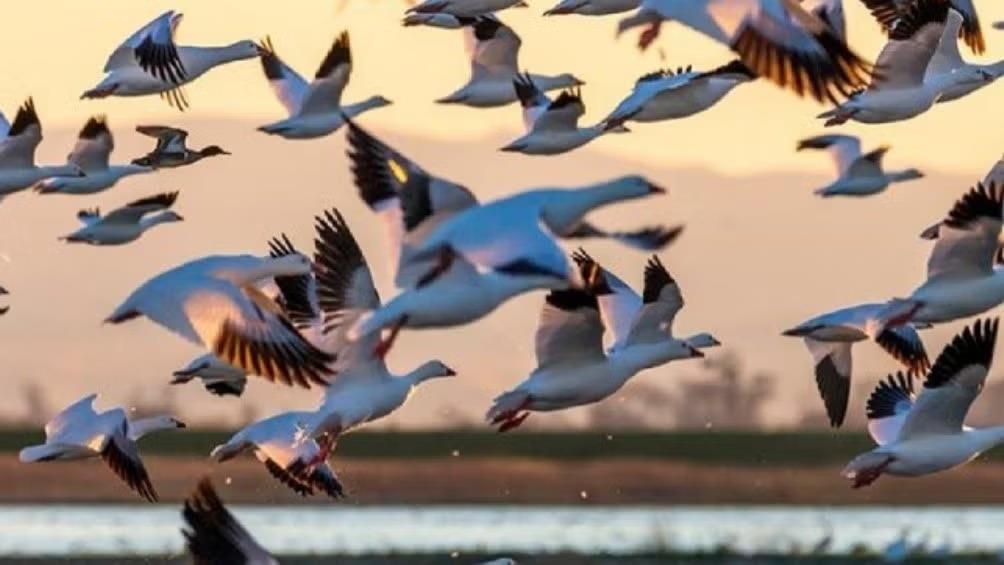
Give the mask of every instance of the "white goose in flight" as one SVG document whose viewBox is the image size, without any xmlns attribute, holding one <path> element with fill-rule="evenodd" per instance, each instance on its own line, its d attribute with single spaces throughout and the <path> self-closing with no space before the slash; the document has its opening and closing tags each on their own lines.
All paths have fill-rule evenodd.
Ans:
<svg viewBox="0 0 1004 565">
<path fill-rule="evenodd" d="M 674 72 L 670 70 L 658 71 L 644 75 L 637 80 L 632 91 L 610 114 L 604 121 L 608 123 L 618 123 L 626 121 L 649 122 L 678 119 L 691 116 L 709 109 L 720 101 L 737 86 L 753 80 L 757 77 L 738 59 L 718 68 L 705 72 L 693 71 L 690 66 L 678 69 Z"/>
<path fill-rule="evenodd" d="M 30 97 L 19 109 L 12 124 L 8 122 L 4 116 L 0 113 L 0 198 L 28 188 L 47 178 L 61 176 L 81 177 L 83 173 L 77 165 L 71 163 L 55 166 L 36 166 L 35 161 L 36 150 L 42 139 L 42 129 L 33 101 Z"/>
<path fill-rule="evenodd" d="M 984 387 L 994 357 L 999 319 L 978 320 L 957 335 L 938 357 L 925 379 L 922 392 L 915 396 L 912 378 L 900 373 L 879 384 L 867 403 L 868 430 L 878 447 L 857 457 L 849 463 L 842 473 L 857 488 L 868 486 L 884 474 L 913 477 L 940 472 L 969 462 L 988 449 L 1004 443 L 1004 426 L 976 429 L 965 426 L 965 418 L 972 404 Z"/>
<path fill-rule="evenodd" d="M 21 462 L 28 463 L 101 457 L 118 477 L 142 497 L 151 502 L 157 501 L 157 495 L 138 452 L 136 442 L 149 433 L 160 430 L 184 428 L 185 424 L 171 417 L 163 416 L 131 420 L 122 408 L 115 408 L 98 414 L 92 405 L 98 394 L 92 394 L 79 400 L 56 415 L 45 426 L 45 444 L 27 447 L 21 450 L 19 457 Z"/>
<path fill-rule="evenodd" d="M 813 358 L 816 383 L 832 428 L 842 426 L 846 415 L 852 381 L 852 345 L 869 339 L 866 325 L 885 307 L 881 302 L 848 307 L 825 313 L 810 319 L 784 332 L 784 336 L 801 337 Z M 913 325 L 903 325 L 885 330 L 873 340 L 895 359 L 905 365 L 911 374 L 922 374 L 930 368 L 930 363 L 922 341 Z"/>
<path fill-rule="evenodd" d="M 247 376 L 244 371 L 227 363 L 210 353 L 206 353 L 193 359 L 187 366 L 174 372 L 170 384 L 184 384 L 196 378 L 200 379 L 208 392 L 218 396 L 225 396 L 230 395 L 238 397 L 242 395 L 247 383 Z"/>
<path fill-rule="evenodd" d="M 140 286 L 106 319 L 107 323 L 117 324 L 143 316 L 197 345 L 204 346 L 223 360 L 251 374 L 259 375 L 273 381 L 310 388 L 310 383 L 326 386 L 327 367 L 333 358 L 310 343 L 300 334 L 275 302 L 256 287 L 277 277 L 309 274 L 313 268 L 310 260 L 300 254 L 276 258 L 247 255 L 216 255 L 193 260 L 155 276 Z"/>
<path fill-rule="evenodd" d="M 615 14 L 637 9 L 641 0 L 560 0 L 555 6 L 545 11 L 543 15 L 547 16 L 573 14 L 592 16 Z"/>
<path fill-rule="evenodd" d="M 492 107 L 504 105 L 519 101 L 512 82 L 519 76 L 520 69 L 518 59 L 522 40 L 512 29 L 493 16 L 483 16 L 474 19 L 471 23 L 464 26 L 465 41 L 471 61 L 471 73 L 469 82 L 455 92 L 436 101 L 443 104 L 461 104 L 474 107 Z M 581 86 L 583 82 L 571 74 L 565 73 L 556 76 L 530 75 L 536 87 L 543 91 Z"/>
<path fill-rule="evenodd" d="M 820 101 L 836 101 L 864 85 L 870 76 L 871 67 L 850 50 L 831 25 L 796 2 L 788 0 L 643 0 L 637 12 L 618 23 L 618 34 L 635 27 L 646 26 L 639 39 L 639 46 L 643 49 L 648 47 L 658 35 L 663 21 L 676 21 L 732 49 L 753 72 L 801 95 L 808 95 Z"/>
<path fill-rule="evenodd" d="M 260 131 L 290 139 L 307 139 L 320 137 L 330 134 L 344 125 L 346 116 L 353 117 L 369 110 L 389 105 L 390 101 L 381 96 L 374 96 L 357 103 L 342 105 L 342 94 L 349 81 L 352 69 L 352 59 L 348 32 L 343 32 L 335 40 L 310 83 L 281 60 L 276 53 L 269 38 L 263 40 L 261 62 L 264 73 L 277 97 L 288 113 L 288 118 L 260 127 Z"/>
<path fill-rule="evenodd" d="M 441 14 L 469 18 L 491 15 L 498 11 L 513 7 L 529 7 L 525 0 L 424 0 L 424 1 L 406 10 L 406 14 Z"/>
<path fill-rule="evenodd" d="M 1004 303 L 1004 269 L 997 264 L 1004 200 L 1004 186 L 992 183 L 986 184 L 979 183 L 959 199 L 941 222 L 925 230 L 921 237 L 935 241 L 927 265 L 927 279 L 908 296 L 891 300 L 870 323 L 869 335 L 877 335 L 884 329 L 910 323 L 916 325 L 938 324 L 981 314 Z"/>
<path fill-rule="evenodd" d="M 297 462 L 314 459 L 321 449 L 317 442 L 306 437 L 307 427 L 314 416 L 313 412 L 289 411 L 253 423 L 240 430 L 225 443 L 217 446 L 212 450 L 211 457 L 218 462 L 224 462 L 248 451 L 253 452 L 255 456 L 275 479 L 298 494 L 305 497 L 319 491 L 334 499 L 343 498 L 344 489 L 333 469 L 323 460 L 316 461 L 309 471 L 303 471 L 293 474 L 288 469 L 297 468 Z"/>
<path fill-rule="evenodd" d="M 219 47 L 177 46 L 174 36 L 183 15 L 172 10 L 162 14 L 127 38 L 109 57 L 103 70 L 107 75 L 95 87 L 84 92 L 80 98 L 102 98 L 110 96 L 140 96 L 158 94 L 174 107 L 183 110 L 188 107 L 188 101 L 182 86 L 196 79 L 213 68 L 230 62 L 258 57 L 261 53 L 254 41 L 245 40 Z"/>
<path fill-rule="evenodd" d="M 148 230 L 160 224 L 183 221 L 183 217 L 170 209 L 176 200 L 179 192 L 172 192 L 141 199 L 118 208 L 103 216 L 97 208 L 79 211 L 77 217 L 85 226 L 61 239 L 69 243 L 84 243 L 97 246 L 120 245 L 135 241 Z"/>
<path fill-rule="evenodd" d="M 970 75 L 973 69 L 986 73 L 991 78 L 981 82 L 971 82 L 955 85 L 946 89 L 938 99 L 939 103 L 949 102 L 963 97 L 991 83 L 1004 74 L 1004 59 L 988 64 L 982 64 L 968 63 L 963 60 L 958 47 L 958 39 L 963 21 L 957 17 L 950 17 L 940 41 L 939 45 L 926 70 L 925 81 L 931 80 L 938 75 L 959 72 Z"/>
<path fill-rule="evenodd" d="M 352 169 L 360 196 L 373 211 L 381 217 L 387 229 L 391 261 L 397 287 L 405 290 L 370 314 L 364 315 L 348 335 L 353 340 L 388 328 L 392 330 L 383 347 L 387 348 L 400 328 L 450 327 L 472 322 L 486 315 L 513 296 L 536 289 L 562 288 L 568 284 L 564 277 L 559 278 L 518 260 L 492 268 L 479 269 L 462 256 L 450 253 L 445 262 L 442 256 L 421 257 L 415 252 L 436 229 L 457 215 L 478 207 L 480 203 L 470 190 L 449 180 L 431 174 L 418 165 L 350 121 L 348 136 Z M 608 232 L 580 219 L 581 224 L 566 232 L 566 236 L 613 238 L 643 248 L 655 249 L 670 243 L 681 228 L 648 228 L 629 233 Z M 564 213 L 556 208 L 554 214 Z"/>
<path fill-rule="evenodd" d="M 839 125 L 851 120 L 868 124 L 893 122 L 909 119 L 928 111 L 944 92 L 953 87 L 979 85 L 993 79 L 983 69 L 963 68 L 948 74 L 936 74 L 925 79 L 926 70 L 935 53 L 950 18 L 961 18 L 956 11 L 950 10 L 947 0 L 916 0 L 891 24 L 887 41 L 876 62 L 877 72 L 866 90 L 854 94 L 849 100 L 817 117 L 826 119 L 825 126 Z"/>
<path fill-rule="evenodd" d="M 882 160 L 889 147 L 883 146 L 862 155 L 860 138 L 848 135 L 832 134 L 818 136 L 801 140 L 796 147 L 798 151 L 809 149 L 824 150 L 829 153 L 837 169 L 838 178 L 828 185 L 813 191 L 821 197 L 842 196 L 867 196 L 883 192 L 890 184 L 922 178 L 924 174 L 913 168 L 900 171 L 889 172 L 883 171 Z"/>
<path fill-rule="evenodd" d="M 110 188 L 124 177 L 152 172 L 152 167 L 132 164 L 113 165 L 109 163 L 111 153 L 114 148 L 113 136 L 103 116 L 97 116 L 89 119 L 79 133 L 75 147 L 68 157 L 68 163 L 76 166 L 83 172 L 83 176 L 57 177 L 46 179 L 36 184 L 35 190 L 42 194 L 93 194 Z"/>
<path fill-rule="evenodd" d="M 429 361 L 403 375 L 392 374 L 384 360 L 386 349 L 381 349 L 381 335 L 374 334 L 353 342 L 345 335 L 363 313 L 380 307 L 381 303 L 368 265 L 356 240 L 341 214 L 334 209 L 315 219 L 315 277 L 278 277 L 276 281 L 281 293 L 281 303 L 290 317 L 313 338 L 314 343 L 337 359 L 330 367 L 331 374 L 322 404 L 307 427 L 309 439 L 320 441 L 321 451 L 314 457 L 300 460 L 309 471 L 315 463 L 325 461 L 339 436 L 365 423 L 382 418 L 400 408 L 419 385 L 431 379 L 454 376 L 455 372 L 439 360 Z M 289 240 L 285 237 L 272 239 L 271 246 L 273 256 L 279 257 L 298 253 Z"/>
<path fill-rule="evenodd" d="M 591 291 L 578 289 L 554 290 L 547 295 L 535 336 L 537 368 L 519 385 L 495 398 L 486 416 L 487 421 L 503 432 L 516 428 L 534 411 L 553 411 L 595 403 L 607 398 L 623 387 L 626 382 L 640 371 L 675 359 L 704 357 L 699 349 L 683 340 L 673 340 L 663 325 L 671 319 L 681 301 L 673 297 L 674 291 L 663 292 L 670 286 L 646 276 L 646 293 L 651 299 L 638 312 L 636 321 L 621 347 L 615 349 L 609 354 L 605 353 L 603 343 L 604 324 L 597 298 Z"/>
<path fill-rule="evenodd" d="M 564 153 L 585 145 L 600 136 L 622 126 L 622 122 L 604 122 L 586 127 L 580 127 L 578 121 L 586 112 L 579 88 L 562 91 L 558 97 L 553 101 L 537 88 L 528 74 L 517 77 L 512 83 L 522 106 L 523 120 L 527 131 L 524 135 L 501 148 L 502 151 L 515 152 L 531 155 L 554 155 Z"/>
</svg>

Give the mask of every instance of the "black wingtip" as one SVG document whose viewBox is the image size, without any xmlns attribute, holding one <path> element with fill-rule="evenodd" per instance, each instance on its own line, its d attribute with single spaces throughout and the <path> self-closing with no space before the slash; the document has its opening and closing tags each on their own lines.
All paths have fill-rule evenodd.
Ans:
<svg viewBox="0 0 1004 565">
<path fill-rule="evenodd" d="M 887 376 L 886 380 L 880 381 L 869 397 L 866 404 L 866 415 L 869 420 L 875 420 L 893 416 L 900 412 L 903 403 L 912 403 L 915 395 L 913 376 L 899 372 Z"/>
<path fill-rule="evenodd" d="M 999 324 L 999 318 L 978 320 L 954 337 L 950 344 L 941 352 L 930 371 L 924 384 L 925 388 L 937 388 L 952 381 L 954 377 L 967 367 L 977 365 L 990 369 L 993 360 Z"/>
</svg>

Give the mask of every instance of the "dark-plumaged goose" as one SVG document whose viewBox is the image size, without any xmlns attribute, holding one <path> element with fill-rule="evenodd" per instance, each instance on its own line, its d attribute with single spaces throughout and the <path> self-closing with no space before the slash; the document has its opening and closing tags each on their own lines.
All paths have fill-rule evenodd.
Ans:
<svg viewBox="0 0 1004 565">
<path fill-rule="evenodd" d="M 461 104 L 476 107 L 494 107 L 517 102 L 518 98 L 512 83 L 520 76 L 519 56 L 522 40 L 513 29 L 491 14 L 471 19 L 463 25 L 468 55 L 471 61 L 471 72 L 468 82 L 453 93 L 436 101 L 445 104 Z M 585 84 L 569 72 L 556 75 L 530 74 L 534 85 L 542 91 L 576 87 Z"/>
<path fill-rule="evenodd" d="M 813 358 L 816 383 L 832 427 L 841 427 L 846 415 L 852 382 L 852 344 L 869 339 L 868 324 L 885 308 L 884 304 L 874 303 L 843 308 L 814 317 L 782 333 L 786 336 L 803 338 L 806 346 Z M 915 328 L 909 324 L 883 330 L 874 341 L 895 359 L 903 364 L 911 374 L 922 374 L 931 366 L 922 341 Z"/>
<path fill-rule="evenodd" d="M 83 172 L 83 176 L 55 177 L 46 179 L 35 185 L 35 190 L 42 194 L 90 194 L 100 192 L 113 186 L 124 177 L 150 172 L 153 168 L 134 164 L 120 165 L 110 165 L 110 155 L 114 148 L 114 139 L 104 116 L 94 116 L 88 120 L 80 131 L 75 146 L 67 158 L 68 163 L 76 166 Z"/>
<path fill-rule="evenodd" d="M 887 172 L 883 169 L 882 160 L 889 147 L 883 146 L 866 153 L 862 153 L 860 140 L 854 136 L 835 134 L 817 136 L 800 140 L 797 146 L 798 151 L 809 149 L 824 150 L 830 155 L 837 169 L 838 178 L 831 183 L 813 192 L 821 197 L 842 196 L 866 196 L 881 193 L 892 183 L 900 182 L 922 178 L 924 174 L 913 168 L 900 171 Z"/>
<path fill-rule="evenodd" d="M 45 426 L 45 444 L 27 447 L 21 450 L 19 458 L 22 463 L 102 458 L 115 474 L 134 491 L 150 502 L 157 501 L 157 495 L 138 452 L 136 442 L 149 433 L 160 430 L 184 428 L 185 424 L 167 415 L 140 419 L 129 419 L 123 409 L 115 408 L 98 414 L 92 405 L 98 394 L 91 394 L 79 400 L 56 415 Z"/>
<path fill-rule="evenodd" d="M 157 144 L 153 151 L 144 156 L 133 160 L 134 165 L 156 168 L 171 168 L 189 165 L 208 157 L 223 155 L 231 154 L 216 145 L 211 145 L 198 150 L 189 149 L 186 144 L 188 132 L 177 127 L 139 125 L 135 131 L 156 139 Z"/>
<path fill-rule="evenodd" d="M 163 13 L 131 35 L 110 55 L 103 70 L 106 74 L 102 81 L 82 94 L 80 98 L 102 98 L 110 96 L 139 96 L 157 94 L 174 107 L 183 110 L 188 107 L 188 101 L 181 87 L 199 77 L 211 69 L 229 62 L 257 57 L 259 53 L 258 46 L 252 41 L 245 40 L 219 47 L 177 46 L 174 37 L 183 15 L 172 10 Z"/>
<path fill-rule="evenodd" d="M 194 565 L 278 565 L 278 561 L 264 549 L 223 504 L 209 479 L 204 477 L 199 483 L 195 491 L 185 500 L 182 513 L 185 526 L 182 530 L 187 551 Z"/>
<path fill-rule="evenodd" d="M 639 46 L 644 50 L 655 40 L 664 21 L 677 21 L 732 49 L 754 73 L 798 94 L 834 103 L 867 84 L 873 68 L 852 51 L 829 23 L 793 0 L 696 0 L 692 2 L 678 2 L 674 0 L 642 0 L 639 11 L 619 22 L 618 33 L 640 26 L 646 26 L 639 39 Z"/>
<path fill-rule="evenodd" d="M 302 336 L 275 302 L 256 287 L 277 277 L 311 273 L 312 262 L 304 255 L 294 254 L 277 258 L 242 255 L 218 255 L 196 259 L 155 276 L 140 286 L 105 320 L 109 323 L 117 324 L 143 316 L 197 345 L 205 347 L 223 360 L 251 374 L 259 375 L 273 381 L 309 388 L 313 384 L 325 386 L 328 366 L 335 358 L 313 345 Z"/>
<path fill-rule="evenodd" d="M 939 74 L 925 80 L 926 72 L 951 19 L 962 17 L 950 7 L 948 0 L 915 0 L 903 13 L 899 14 L 888 32 L 888 39 L 875 64 L 876 72 L 867 88 L 854 94 L 850 99 L 819 115 L 828 127 L 842 124 L 850 120 L 865 123 L 886 123 L 909 119 L 928 111 L 945 91 L 956 87 L 987 82 L 991 77 L 980 69 L 966 68 L 957 73 Z"/>
<path fill-rule="evenodd" d="M 348 83 L 352 69 L 352 58 L 348 32 L 344 32 L 335 39 L 313 79 L 310 83 L 280 59 L 273 46 L 270 37 L 260 43 L 262 51 L 261 62 L 264 73 L 277 97 L 288 113 L 288 118 L 258 128 L 263 132 L 291 139 L 308 139 L 328 135 L 344 125 L 346 117 L 352 118 L 366 111 L 388 105 L 390 101 L 381 96 L 374 96 L 360 102 L 351 104 L 342 104 L 342 94 Z"/>
<path fill-rule="evenodd" d="M 122 245 L 136 240 L 148 230 L 159 224 L 183 221 L 182 216 L 170 209 L 177 199 L 178 192 L 170 192 L 141 199 L 115 209 L 102 217 L 98 208 L 78 211 L 78 218 L 85 226 L 60 239 L 70 243 L 84 243 L 92 245 Z"/>
<path fill-rule="evenodd" d="M 944 349 L 927 374 L 922 390 L 915 397 L 912 379 L 901 374 L 890 376 L 876 388 L 868 402 L 869 431 L 878 447 L 857 457 L 844 469 L 843 474 L 857 488 L 869 485 L 884 474 L 899 476 L 919 476 L 940 472 L 969 462 L 983 452 L 1004 442 L 1004 426 L 975 429 L 964 425 L 965 419 L 973 402 L 983 389 L 993 361 L 999 325 L 999 319 L 976 320 L 961 332 Z"/>
</svg>

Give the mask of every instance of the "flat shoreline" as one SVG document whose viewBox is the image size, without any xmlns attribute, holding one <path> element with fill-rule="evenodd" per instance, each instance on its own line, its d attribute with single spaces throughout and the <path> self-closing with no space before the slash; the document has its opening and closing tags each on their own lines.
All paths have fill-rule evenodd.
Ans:
<svg viewBox="0 0 1004 565">
<path fill-rule="evenodd" d="M 238 504 L 333 504 L 348 505 L 511 504 L 606 505 L 756 504 L 777 505 L 912 505 L 945 504 L 978 505 L 1004 504 L 1004 463 L 979 462 L 932 477 L 907 479 L 886 476 L 867 489 L 854 490 L 839 474 L 841 465 L 738 467 L 657 459 L 629 458 L 577 461 L 511 457 L 452 457 L 419 459 L 353 458 L 332 460 L 350 496 L 338 503 L 319 496 L 302 498 L 280 486 L 254 458 L 246 457 L 219 465 L 203 457 L 167 456 L 145 456 L 146 466 L 163 503 L 180 503 L 203 475 L 211 477 L 225 501 Z M 12 454 L 0 454 L 0 503 L 143 503 L 98 460 L 24 465 Z"/>
</svg>

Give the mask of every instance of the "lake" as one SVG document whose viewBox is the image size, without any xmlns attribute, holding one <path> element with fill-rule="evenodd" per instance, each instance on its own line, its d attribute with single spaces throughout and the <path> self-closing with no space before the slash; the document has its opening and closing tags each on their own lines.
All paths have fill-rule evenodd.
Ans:
<svg viewBox="0 0 1004 565">
<path fill-rule="evenodd" d="M 274 553 L 359 555 L 389 553 L 410 554 L 549 554 L 563 552 L 618 555 L 728 551 L 740 554 L 785 554 L 809 552 L 814 546 L 828 554 L 846 554 L 867 549 L 879 552 L 909 529 L 910 544 L 923 544 L 930 550 L 996 554 L 1004 548 L 1004 507 L 858 507 L 832 508 L 760 506 L 597 507 L 499 506 L 370 507 L 336 506 L 235 506 L 231 509 L 260 542 Z M 179 506 L 8 505 L 0 507 L 0 556 L 174 555 L 182 550 Z"/>
</svg>

